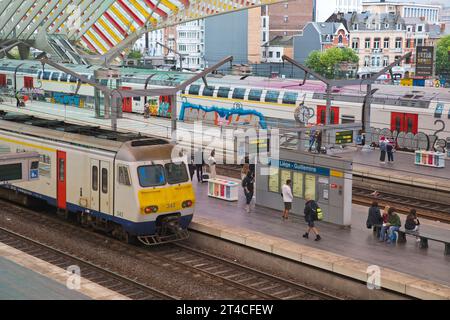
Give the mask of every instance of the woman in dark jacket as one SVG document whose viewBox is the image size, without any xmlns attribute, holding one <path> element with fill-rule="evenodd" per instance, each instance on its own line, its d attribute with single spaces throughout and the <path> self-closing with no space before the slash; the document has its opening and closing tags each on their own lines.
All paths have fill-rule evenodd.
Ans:
<svg viewBox="0 0 450 320">
<path fill-rule="evenodd" d="M 366 221 L 367 228 L 372 228 L 372 226 L 377 225 L 382 225 L 383 223 L 383 218 L 382 218 L 380 210 L 376 201 L 374 201 L 369 209 L 368 215 L 367 222 Z"/>
</svg>

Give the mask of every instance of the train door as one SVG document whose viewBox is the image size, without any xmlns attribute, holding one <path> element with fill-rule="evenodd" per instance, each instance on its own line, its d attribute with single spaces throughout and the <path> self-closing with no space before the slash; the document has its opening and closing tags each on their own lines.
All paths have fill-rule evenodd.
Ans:
<svg viewBox="0 0 450 320">
<path fill-rule="evenodd" d="M 100 211 L 100 202 L 99 181 L 99 172 L 100 162 L 99 160 L 91 159 L 90 162 L 90 175 L 91 179 L 90 196 L 90 207 L 91 209 L 96 211 Z"/>
<path fill-rule="evenodd" d="M 66 209 L 66 153 L 62 151 L 57 151 L 57 207 L 61 209 Z"/>
<path fill-rule="evenodd" d="M 33 85 L 33 77 L 24 76 L 24 88 L 31 88 L 35 87 Z"/>
<path fill-rule="evenodd" d="M 100 208 L 101 212 L 105 213 L 109 213 L 111 210 L 110 196 L 110 192 L 112 192 L 111 187 L 110 170 L 110 166 L 109 162 L 105 161 L 100 161 L 100 169 L 101 167 L 100 176 Z"/>
<path fill-rule="evenodd" d="M 414 134 L 417 134 L 418 130 L 418 114 L 402 113 L 396 112 L 392 112 L 391 115 L 391 131 L 404 132 L 410 132 Z"/>
<path fill-rule="evenodd" d="M 321 105 L 317 105 L 317 124 L 325 124 L 326 122 L 326 106 Z M 334 107 L 332 106 L 330 111 L 331 121 L 330 119 L 330 124 L 339 124 L 339 107 Z"/>
<path fill-rule="evenodd" d="M 0 74 L 0 87 L 6 87 L 7 83 L 7 79 L 5 74 Z"/>
<path fill-rule="evenodd" d="M 132 111 L 132 98 L 130 97 L 124 97 L 122 103 L 122 110 L 123 112 L 127 112 L 131 113 Z M 131 87 L 121 87 L 122 90 L 131 90 Z"/>
</svg>

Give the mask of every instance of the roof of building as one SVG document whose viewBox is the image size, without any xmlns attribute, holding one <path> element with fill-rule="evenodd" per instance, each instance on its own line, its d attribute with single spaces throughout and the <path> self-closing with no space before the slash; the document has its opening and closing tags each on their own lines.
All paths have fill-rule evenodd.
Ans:
<svg viewBox="0 0 450 320">
<path fill-rule="evenodd" d="M 312 22 L 312 23 L 322 36 L 323 35 L 333 35 L 342 27 L 347 28 L 340 22 Z"/>
</svg>

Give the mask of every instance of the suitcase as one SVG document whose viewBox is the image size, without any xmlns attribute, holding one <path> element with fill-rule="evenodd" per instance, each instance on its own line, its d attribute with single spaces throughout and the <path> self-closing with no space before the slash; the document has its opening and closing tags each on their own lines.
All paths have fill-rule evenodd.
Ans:
<svg viewBox="0 0 450 320">
<path fill-rule="evenodd" d="M 202 179 L 205 183 L 205 181 L 210 179 L 209 174 L 204 174 L 202 175 Z"/>
</svg>

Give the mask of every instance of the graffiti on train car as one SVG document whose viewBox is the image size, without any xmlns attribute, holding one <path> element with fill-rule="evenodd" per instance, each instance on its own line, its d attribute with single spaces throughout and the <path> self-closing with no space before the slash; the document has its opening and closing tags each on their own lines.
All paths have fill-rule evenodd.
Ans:
<svg viewBox="0 0 450 320">
<path fill-rule="evenodd" d="M 267 129 L 267 126 L 264 115 L 256 110 L 248 109 L 244 109 L 241 104 L 235 104 L 231 109 L 214 106 L 208 107 L 200 105 L 190 104 L 185 98 L 182 103 L 179 119 L 183 121 L 184 120 L 196 121 L 197 120 L 210 121 L 216 125 L 258 125 L 263 129 Z"/>
<path fill-rule="evenodd" d="M 415 133 L 394 130 L 394 131 L 388 128 L 377 128 L 371 127 L 368 137 L 367 136 L 369 144 L 373 144 L 378 145 L 381 137 L 382 136 L 395 141 L 398 148 L 415 151 L 416 150 L 425 150 L 441 152 L 445 152 L 448 150 L 450 142 L 450 137 L 444 137 L 437 135 L 445 130 L 445 123 L 441 120 L 437 120 L 433 123 L 436 125 L 440 124 L 440 129 L 436 130 L 433 134 L 426 134 L 422 132 Z"/>
</svg>

